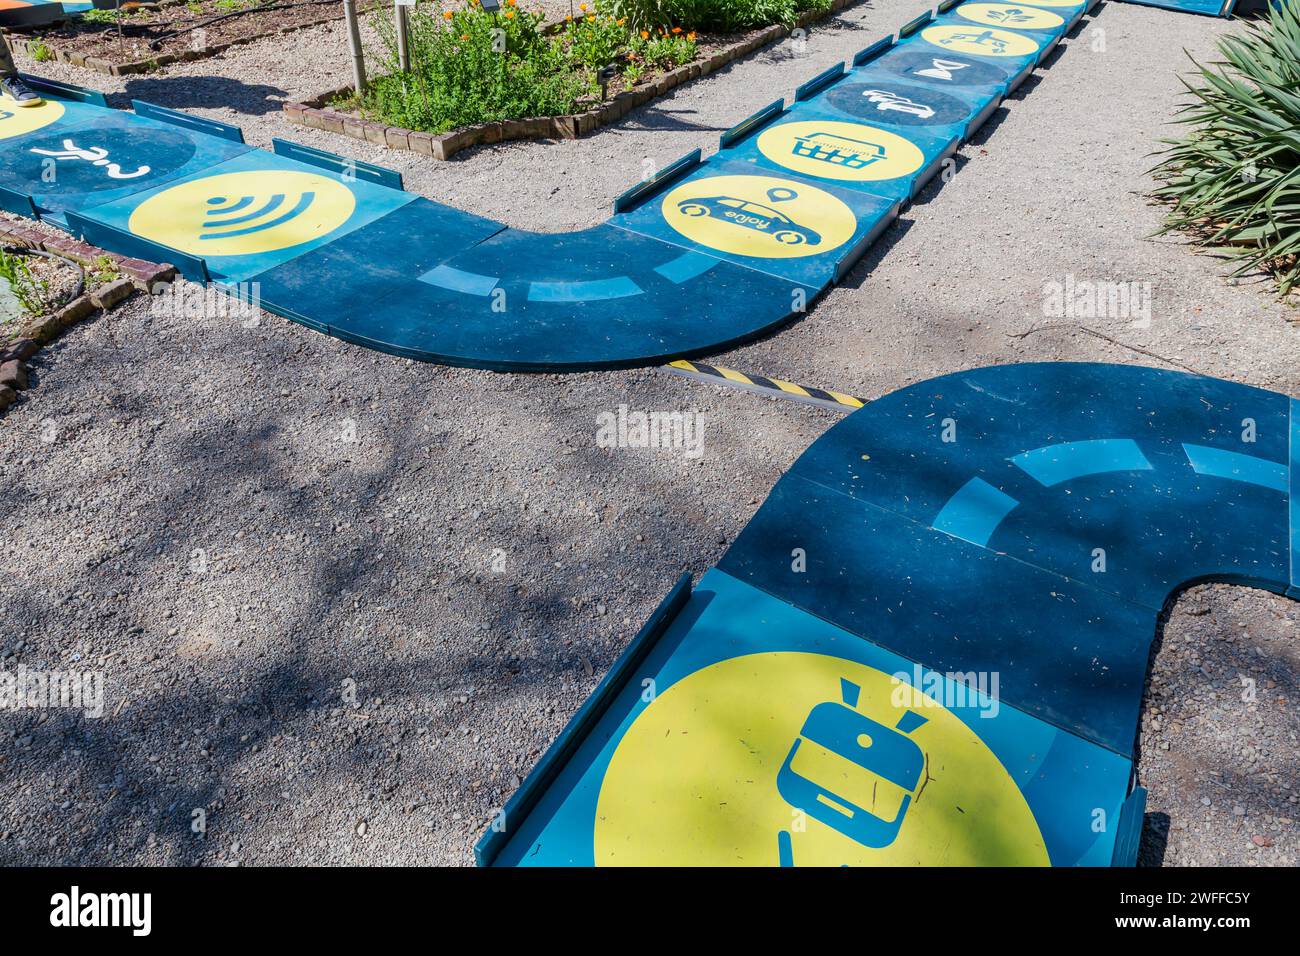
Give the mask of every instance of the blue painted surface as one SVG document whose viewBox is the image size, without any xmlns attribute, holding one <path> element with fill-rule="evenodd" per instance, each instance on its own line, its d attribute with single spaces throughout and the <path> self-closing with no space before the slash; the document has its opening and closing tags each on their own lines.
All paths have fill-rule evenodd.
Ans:
<svg viewBox="0 0 1300 956">
<path fill-rule="evenodd" d="M 815 104 L 831 113 L 897 131 L 913 130 L 941 139 L 968 139 L 986 121 L 1002 100 L 1001 87 L 956 87 L 950 90 L 941 90 L 932 85 L 905 82 L 886 66 L 874 65 L 855 70 L 841 83 L 816 98 Z M 945 72 L 953 73 L 951 65 Z"/>
<path fill-rule="evenodd" d="M 319 173 L 347 189 L 354 196 L 355 208 L 340 226 L 313 234 L 308 240 L 278 249 L 237 255 L 204 255 L 213 278 L 236 282 L 247 280 L 267 270 L 334 241 L 414 201 L 416 197 L 407 193 L 340 176 L 336 177 L 307 165 L 260 150 L 249 150 L 188 177 L 185 182 L 213 179 L 212 199 L 226 192 L 215 183 L 216 177 L 234 173 Z M 93 219 L 130 232 L 132 215 L 141 204 L 177 184 L 169 184 L 133 195 L 128 198 L 95 207 L 92 212 Z M 286 216 L 304 215 L 308 219 L 314 214 L 310 206 L 304 212 L 299 204 L 309 197 L 297 192 L 285 196 Z M 196 233 L 202 233 L 203 223 L 197 220 L 185 225 Z M 237 203 L 248 197 L 223 197 Z M 233 235 L 241 230 L 225 230 L 223 235 Z M 268 184 L 268 194 L 275 188 Z M 258 197 L 259 203 L 269 197 Z M 222 220 L 233 225 L 233 220 Z M 198 138 L 203 134 L 191 134 Z"/>
<path fill-rule="evenodd" d="M 126 113 L 69 102 L 63 122 L 12 140 L 0 140 L 0 184 L 15 190 L 29 190 L 40 215 L 60 221 L 64 212 L 74 210 L 84 213 L 115 200 L 125 199 L 203 171 L 249 151 L 250 147 L 207 136 L 195 136 L 183 130 Z"/>
<path fill-rule="evenodd" d="M 223 286 L 257 278 L 264 307 L 314 329 L 373 348 L 424 360 L 503 370 L 570 370 L 624 367 L 707 354 L 754 338 L 804 314 L 812 297 L 842 277 L 950 156 L 1082 13 L 1082 3 L 1052 8 L 1065 22 L 1045 31 L 1018 30 L 1017 23 L 1041 21 L 1043 8 L 996 7 L 992 15 L 1009 28 L 983 44 L 988 28 L 963 18 L 963 6 L 913 20 L 899 43 L 873 43 L 848 71 L 837 63 L 803 83 L 790 110 L 776 103 L 723 134 L 721 151 L 705 160 L 697 150 L 617 197 L 616 214 L 606 225 L 566 236 L 527 234 L 423 200 L 411 214 L 401 212 L 414 203 L 392 171 L 281 142 L 276 155 L 245 147 L 239 129 L 138 102 L 136 115 L 112 112 L 77 90 L 50 90 L 63 114 L 41 129 L 5 138 L 6 111 L 0 110 L 0 184 L 7 208 L 27 211 L 124 252 L 166 255 L 195 279 L 207 275 Z M 973 52 L 951 48 L 933 34 L 957 25 Z M 1029 46 L 1022 56 L 990 56 L 1008 35 Z M 39 175 L 52 162 L 59 173 L 53 181 Z M 701 184 L 706 191 L 686 194 L 676 190 Z M 306 174 L 329 179 L 303 185 Z"/>
<path fill-rule="evenodd" d="M 937 172 L 943 160 L 955 150 L 958 140 L 953 136 L 932 135 L 921 129 L 899 130 L 891 128 L 888 132 L 902 136 L 920 150 L 923 160 L 915 168 L 900 171 L 899 175 L 890 178 L 856 181 L 841 178 L 836 169 L 828 164 L 826 175 L 816 175 L 802 167 L 796 172 L 782 162 L 765 153 L 761 146 L 762 133 L 792 124 L 825 121 L 842 123 L 851 121 L 860 127 L 855 137 L 867 143 L 880 139 L 872 133 L 880 124 L 868 124 L 840 112 L 819 108 L 821 97 L 784 112 L 782 116 L 734 147 L 720 151 L 696 176 L 708 174 L 707 170 L 723 164 L 747 164 L 768 174 L 796 175 L 801 178 L 837 189 L 850 190 L 895 202 L 905 202 L 913 198 Z"/>
<path fill-rule="evenodd" d="M 703 575 L 688 604 L 641 665 L 633 671 L 599 723 L 590 732 L 523 821 L 506 821 L 513 835 L 493 863 L 502 866 L 590 866 L 596 863 L 593 833 L 603 780 L 622 737 L 651 704 L 643 693 L 648 680 L 662 697 L 683 679 L 721 661 L 770 652 L 806 652 L 857 662 L 888 674 L 915 675 L 914 663 L 714 569 Z M 1097 833 L 1090 828 L 1096 807 L 1117 821 L 1127 790 L 1132 762 L 1008 706 L 990 718 L 986 699 L 949 709 L 984 742 L 1015 781 L 1030 808 L 1054 866 L 1108 864 L 1116 833 Z M 938 680 L 956 697 L 954 685 L 944 675 L 925 669 L 921 681 Z M 772 866 L 780 863 L 778 831 L 772 830 Z M 669 768 L 646 768 L 656 773 L 672 772 Z M 743 828 L 748 821 L 739 818 L 733 824 Z"/>
<path fill-rule="evenodd" d="M 301 322 L 324 319 L 327 333 L 385 351 L 465 365 L 526 370 L 593 367 L 608 355 L 608 365 L 640 364 L 707 349 L 726 339 L 742 340 L 769 326 L 786 321 L 797 298 L 810 299 L 816 290 L 607 225 L 566 236 L 571 256 L 555 257 L 553 235 L 504 229 L 498 224 L 422 201 L 345 239 L 257 276 L 265 301 L 296 303 L 291 317 Z M 350 294 L 337 296 L 337 285 L 346 283 Z M 708 324 L 697 321 L 700 314 L 713 316 Z"/>
<path fill-rule="evenodd" d="M 1165 599 L 1184 584 L 1213 578 L 1297 594 L 1295 499 L 1300 405 L 1284 395 L 1200 376 L 1126 366 L 1056 363 L 977 369 L 923 382 L 878 399 L 833 427 L 797 460 L 713 571 L 706 572 L 690 602 L 525 820 L 518 822 L 498 864 L 580 864 L 608 861 L 596 837 L 619 807 L 599 802 L 617 751 L 653 703 L 643 689 L 653 685 L 658 695 L 718 662 L 771 651 L 803 650 L 893 673 L 917 665 L 928 675 L 999 674 L 997 718 L 955 709 L 1020 787 L 1054 864 L 1133 865 L 1141 825 L 1142 793 L 1128 788 L 1149 649 Z M 799 849 L 772 833 L 770 865 L 798 864 Z M 741 817 L 729 820 L 740 846 L 747 827 L 770 824 Z M 825 741 L 839 740 L 838 731 L 805 724 Z M 667 764 L 646 769 L 657 776 L 676 772 Z M 736 727 L 742 744 L 754 715 Z M 761 773 L 752 786 L 778 786 Z"/>
<path fill-rule="evenodd" d="M 790 203 L 794 204 L 811 189 L 836 197 L 851 210 L 855 222 L 852 235 L 836 245 L 824 240 L 822 246 L 832 246 L 824 252 L 790 259 L 768 258 L 761 255 L 746 255 L 716 249 L 696 241 L 674 228 L 666 217 L 665 208 L 671 205 L 673 190 L 668 190 L 631 212 L 616 214 L 610 221 L 611 225 L 699 253 L 718 258 L 820 291 L 834 281 L 897 216 L 900 200 L 844 187 L 848 184 L 817 181 L 770 164 L 762 171 L 747 163 L 721 161 L 721 157 L 731 155 L 732 151 L 723 151 L 716 159 L 698 167 L 683 179 L 682 183 L 705 183 L 719 177 L 771 176 L 779 170 L 777 189 L 784 188 L 791 193 Z M 728 191 L 721 186 L 709 194 L 721 196 Z M 771 207 L 780 212 L 779 203 L 771 203 Z"/>
</svg>

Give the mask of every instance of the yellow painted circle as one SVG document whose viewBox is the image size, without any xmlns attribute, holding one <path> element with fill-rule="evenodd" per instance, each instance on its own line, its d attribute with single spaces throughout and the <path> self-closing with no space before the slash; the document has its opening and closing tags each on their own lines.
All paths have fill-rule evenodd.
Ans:
<svg viewBox="0 0 1300 956">
<path fill-rule="evenodd" d="M 21 107 L 10 98 L 0 94 L 0 140 L 11 138 L 38 130 L 59 120 L 65 113 L 65 107 L 56 100 L 46 99 L 41 106 L 33 107 Z"/>
<path fill-rule="evenodd" d="M 871 667 L 829 656 L 799 652 L 772 652 L 734 658 L 703 668 L 664 691 L 639 715 L 616 748 L 598 796 L 594 836 L 597 865 L 778 865 L 785 832 L 793 865 L 1047 865 L 1049 861 L 1037 823 L 1010 775 L 977 735 L 949 711 Z M 916 785 L 905 790 L 897 785 L 900 755 L 922 761 Z M 828 729 L 843 742 L 837 753 L 822 746 Z M 844 698 L 842 680 L 861 691 L 853 703 Z M 926 718 L 918 728 L 905 727 L 908 712 Z M 787 796 L 817 807 L 813 810 L 796 809 Z M 809 787 L 831 797 L 808 800 Z"/>
<path fill-rule="evenodd" d="M 800 182 L 769 176 L 732 175 L 692 180 L 671 191 L 664 199 L 660 210 L 670 226 L 685 237 L 704 246 L 727 253 L 766 258 L 794 258 L 821 254 L 845 244 L 856 231 L 856 217 L 849 206 L 828 192 Z"/>
<path fill-rule="evenodd" d="M 323 174 L 280 170 L 259 170 L 224 174 L 177 185 L 150 198 L 134 210 L 128 223 L 131 233 L 197 256 L 226 256 L 259 254 L 292 247 L 327 235 L 348 220 L 357 203 L 352 192 L 340 182 Z"/>
<path fill-rule="evenodd" d="M 773 127 L 761 134 L 757 142 L 758 148 L 768 159 L 794 171 L 826 178 L 858 182 L 889 180 L 909 175 L 919 170 L 924 163 L 923 151 L 905 137 L 863 124 L 821 120 L 788 123 Z"/>
<path fill-rule="evenodd" d="M 1003 56 L 1010 57 L 1031 55 L 1041 47 L 1035 40 L 1025 35 L 994 28 L 966 27 L 954 25 L 938 25 L 923 30 L 921 35 L 928 42 L 942 49 L 965 54 L 996 57 Z"/>
<path fill-rule="evenodd" d="M 1051 11 L 1013 4 L 1001 3 L 967 3 L 957 8 L 955 12 L 960 16 L 976 23 L 1015 29 L 1035 30 L 1052 29 L 1064 24 L 1064 19 Z"/>
</svg>

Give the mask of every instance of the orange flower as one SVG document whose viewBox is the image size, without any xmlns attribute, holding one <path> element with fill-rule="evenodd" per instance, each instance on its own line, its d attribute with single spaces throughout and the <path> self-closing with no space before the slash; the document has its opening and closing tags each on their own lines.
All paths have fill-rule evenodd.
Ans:
<svg viewBox="0 0 1300 956">
<path fill-rule="evenodd" d="M 462 42 L 467 42 L 471 39 L 469 34 L 462 34 L 460 38 Z"/>
<path fill-rule="evenodd" d="M 626 25 L 626 18 L 622 18 L 617 21 L 617 25 L 622 26 Z"/>
<path fill-rule="evenodd" d="M 449 20 L 453 19 L 454 14 L 450 11 L 444 11 L 443 15 L 445 20 Z"/>
<path fill-rule="evenodd" d="M 672 29 L 672 33 L 675 34 L 680 34 L 683 30 L 679 27 L 673 27 Z"/>
<path fill-rule="evenodd" d="M 504 16 L 508 19 L 514 19 L 515 14 L 513 10 L 507 10 Z"/>
<path fill-rule="evenodd" d="M 651 34 L 646 30 L 640 31 L 640 35 L 643 40 L 647 40 Z"/>
<path fill-rule="evenodd" d="M 688 33 L 686 38 L 690 41 L 695 41 L 696 37 L 696 33 L 692 31 L 692 32 Z"/>
</svg>

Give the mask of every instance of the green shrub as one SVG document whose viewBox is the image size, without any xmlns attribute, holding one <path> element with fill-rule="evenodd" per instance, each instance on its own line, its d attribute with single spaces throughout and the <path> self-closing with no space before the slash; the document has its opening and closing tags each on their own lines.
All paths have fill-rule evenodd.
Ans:
<svg viewBox="0 0 1300 956">
<path fill-rule="evenodd" d="M 637 82 L 650 68 L 667 69 L 689 61 L 697 54 L 695 35 L 678 27 L 662 26 L 652 30 L 633 31 L 627 20 L 585 3 L 579 5 L 580 17 L 569 19 L 558 33 L 548 36 L 541 33 L 542 15 L 520 10 L 516 0 L 505 0 L 498 14 L 485 14 L 477 0 L 456 11 L 419 6 L 410 11 L 408 36 L 410 55 L 409 71 L 400 70 L 396 29 L 390 11 L 377 12 L 372 20 L 383 46 L 380 68 L 360 102 L 354 102 L 366 116 L 397 126 L 436 133 L 499 119 L 560 115 L 576 112 L 578 98 L 598 91 L 597 71 L 610 64 L 617 65 L 627 85 Z"/>
<path fill-rule="evenodd" d="M 830 0 L 609 0 L 609 12 L 620 18 L 626 18 L 630 25 L 638 29 L 652 28 L 666 24 L 719 33 L 730 33 L 777 23 L 792 24 L 800 13 L 829 10 Z"/>
<path fill-rule="evenodd" d="M 53 55 L 49 47 L 44 42 L 36 41 L 28 45 L 28 52 L 32 59 L 41 63 L 47 62 L 52 59 Z"/>
<path fill-rule="evenodd" d="M 1182 110 L 1175 121 L 1192 127 L 1182 138 L 1162 140 L 1169 145 L 1154 173 L 1161 182 L 1154 195 L 1172 206 L 1164 231 L 1183 229 L 1237 261 L 1236 276 L 1264 267 L 1276 273 L 1283 296 L 1300 284 L 1300 2 L 1271 7 L 1268 22 L 1251 25 L 1245 35 L 1226 37 L 1218 42 L 1224 60 L 1207 67 L 1198 64 L 1197 83 L 1183 81 L 1196 100 Z"/>
<path fill-rule="evenodd" d="M 559 115 L 572 112 L 577 98 L 591 87 L 588 79 L 569 70 L 567 56 L 560 41 L 540 34 L 541 16 L 506 6 L 494 17 L 475 5 L 453 12 L 417 7 L 410 11 L 409 44 L 412 68 L 407 72 L 399 70 L 397 40 L 390 10 L 377 11 L 372 20 L 384 45 L 384 62 L 361 104 L 363 112 L 402 127 L 438 133 L 481 122 L 518 117 Z"/>
</svg>

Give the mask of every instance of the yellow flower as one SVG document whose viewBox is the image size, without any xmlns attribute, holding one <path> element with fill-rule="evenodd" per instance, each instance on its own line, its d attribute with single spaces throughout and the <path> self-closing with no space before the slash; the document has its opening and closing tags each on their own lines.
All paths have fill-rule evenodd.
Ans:
<svg viewBox="0 0 1300 956">
<path fill-rule="evenodd" d="M 515 15 L 514 10 L 507 10 L 504 16 L 508 19 L 512 19 Z"/>
<path fill-rule="evenodd" d="M 585 12 L 587 9 L 587 5 L 584 3 L 579 6 L 580 11 Z"/>
<path fill-rule="evenodd" d="M 695 41 L 697 33 L 693 32 L 688 33 L 686 38 L 690 41 Z"/>
</svg>

